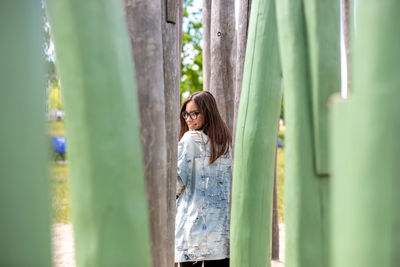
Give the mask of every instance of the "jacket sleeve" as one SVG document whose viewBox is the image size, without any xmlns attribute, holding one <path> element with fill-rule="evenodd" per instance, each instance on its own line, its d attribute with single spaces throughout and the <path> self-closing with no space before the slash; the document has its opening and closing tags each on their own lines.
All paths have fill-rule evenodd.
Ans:
<svg viewBox="0 0 400 267">
<path fill-rule="evenodd" d="M 176 189 L 176 193 L 177 199 L 187 186 L 188 182 L 191 178 L 192 172 L 194 165 L 194 157 L 195 153 L 196 145 L 190 133 L 188 131 L 182 138 L 178 145 L 178 169 L 177 167 L 178 172 Z"/>
</svg>

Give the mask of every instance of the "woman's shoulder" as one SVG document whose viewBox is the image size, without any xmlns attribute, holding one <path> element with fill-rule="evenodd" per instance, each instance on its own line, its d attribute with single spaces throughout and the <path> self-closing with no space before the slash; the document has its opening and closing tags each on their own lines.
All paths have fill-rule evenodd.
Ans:
<svg viewBox="0 0 400 267">
<path fill-rule="evenodd" d="M 206 141 L 207 141 L 207 137 L 203 132 L 199 131 L 187 131 L 183 136 L 180 141 L 180 143 L 202 143 Z"/>
</svg>

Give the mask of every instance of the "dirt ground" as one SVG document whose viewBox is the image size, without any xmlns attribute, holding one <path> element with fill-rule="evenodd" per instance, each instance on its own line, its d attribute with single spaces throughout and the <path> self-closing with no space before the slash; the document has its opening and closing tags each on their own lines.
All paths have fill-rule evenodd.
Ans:
<svg viewBox="0 0 400 267">
<path fill-rule="evenodd" d="M 75 260 L 74 256 L 75 254 L 73 236 L 73 231 L 72 224 L 54 224 L 52 231 L 52 238 L 53 260 L 53 267 L 75 267 Z"/>
<path fill-rule="evenodd" d="M 73 232 L 73 228 L 71 224 L 53 224 L 52 235 L 53 261 L 53 267 L 75 267 L 74 251 Z M 285 233 L 284 224 L 279 224 L 280 232 L 280 261 L 271 261 L 271 267 L 284 267 L 284 263 L 285 255 L 284 251 L 285 249 L 285 242 L 284 244 L 285 237 Z"/>
</svg>

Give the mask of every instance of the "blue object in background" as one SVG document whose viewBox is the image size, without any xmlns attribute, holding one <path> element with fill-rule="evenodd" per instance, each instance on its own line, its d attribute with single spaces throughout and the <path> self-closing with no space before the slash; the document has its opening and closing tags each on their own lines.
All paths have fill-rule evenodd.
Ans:
<svg viewBox="0 0 400 267">
<path fill-rule="evenodd" d="M 65 160 L 66 146 L 66 137 L 60 136 L 56 137 L 51 137 L 52 144 L 52 148 L 55 155 L 55 161 L 60 156 L 62 160 Z"/>
<path fill-rule="evenodd" d="M 278 147 L 283 147 L 284 145 L 280 140 L 279 136 L 277 142 Z"/>
</svg>

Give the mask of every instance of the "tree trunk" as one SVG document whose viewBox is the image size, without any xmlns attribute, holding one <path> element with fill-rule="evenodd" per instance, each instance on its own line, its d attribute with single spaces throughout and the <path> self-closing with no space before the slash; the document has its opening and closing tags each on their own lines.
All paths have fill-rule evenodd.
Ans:
<svg viewBox="0 0 400 267">
<path fill-rule="evenodd" d="M 0 266 L 36 266 L 51 267 L 50 227 L 50 203 L 47 158 L 49 150 L 48 145 L 49 140 L 45 136 L 44 108 L 45 68 L 43 57 L 43 19 L 40 1 L 2 1 L 0 5 L 0 34 L 1 38 L 0 61 L 0 123 L 1 127 L 0 134 L 0 194 L 1 198 L 0 241 Z"/>
<path fill-rule="evenodd" d="M 179 93 L 180 81 L 180 59 L 182 19 L 181 9 L 182 5 L 182 0 L 163 0 L 162 4 L 163 9 L 162 22 L 163 52 L 164 80 L 165 100 L 165 118 L 166 134 L 167 156 L 167 196 L 166 200 L 167 206 L 167 230 L 165 233 L 167 241 L 166 252 L 167 256 L 166 261 L 168 266 L 174 266 L 174 249 L 175 227 L 175 218 L 177 163 L 177 144 L 178 140 L 180 95 Z M 170 10 L 175 8 L 175 12 Z"/>
<path fill-rule="evenodd" d="M 205 41 L 204 45 L 208 50 L 207 38 L 210 46 L 210 53 L 206 52 L 203 59 L 203 63 L 206 67 L 205 73 L 206 77 L 205 82 L 206 86 L 204 89 L 211 92 L 215 97 L 221 115 L 231 131 L 233 130 L 234 91 L 234 86 L 235 67 L 234 63 L 236 58 L 235 49 L 235 23 L 234 0 L 223 0 L 219 1 L 211 1 L 211 16 L 209 20 L 203 20 L 204 26 L 204 30 L 203 37 Z M 203 9 L 206 13 L 202 18 L 208 17 L 209 2 L 203 2 L 204 6 Z M 209 35 L 207 35 L 209 21 L 210 21 L 209 31 Z"/>
<path fill-rule="evenodd" d="M 169 266 L 167 261 L 170 260 L 168 250 L 167 226 L 169 226 L 167 214 L 167 193 L 171 190 L 166 190 L 170 184 L 167 180 L 168 171 L 167 170 L 166 119 L 170 119 L 173 109 L 169 110 L 166 116 L 166 97 L 172 101 L 173 94 L 169 91 L 164 95 L 164 75 L 162 21 L 162 5 L 160 0 L 143 1 L 139 0 L 125 0 L 125 5 L 133 54 L 139 99 L 141 130 L 141 138 L 143 150 L 149 207 L 151 236 L 151 246 L 153 258 L 153 266 L 158 267 Z M 169 89 L 173 90 L 175 80 L 170 79 L 171 85 Z M 170 69 L 176 73 L 176 69 Z"/>
</svg>

